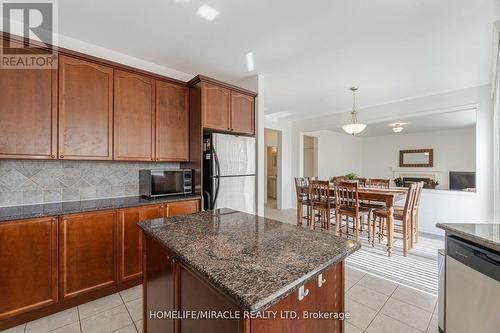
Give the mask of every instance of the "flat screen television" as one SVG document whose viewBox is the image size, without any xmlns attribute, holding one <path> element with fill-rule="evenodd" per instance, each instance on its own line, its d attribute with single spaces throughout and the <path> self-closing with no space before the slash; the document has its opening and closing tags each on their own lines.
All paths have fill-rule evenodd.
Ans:
<svg viewBox="0 0 500 333">
<path fill-rule="evenodd" d="M 450 190 L 459 190 L 461 191 L 465 189 L 476 189 L 476 172 L 465 172 L 449 171 L 449 180 Z"/>
</svg>

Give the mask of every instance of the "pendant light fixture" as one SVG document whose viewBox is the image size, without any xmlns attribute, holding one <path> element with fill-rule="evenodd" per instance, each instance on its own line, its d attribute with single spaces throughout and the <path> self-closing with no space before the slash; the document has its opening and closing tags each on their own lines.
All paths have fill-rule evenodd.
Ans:
<svg viewBox="0 0 500 333">
<path fill-rule="evenodd" d="M 361 133 L 366 127 L 367 125 L 362 123 L 358 123 L 357 119 L 356 104 L 355 94 L 358 89 L 357 87 L 351 87 L 350 90 L 352 91 L 353 95 L 353 109 L 351 113 L 351 123 L 349 124 L 343 125 L 342 128 L 346 133 L 353 135 Z"/>
</svg>

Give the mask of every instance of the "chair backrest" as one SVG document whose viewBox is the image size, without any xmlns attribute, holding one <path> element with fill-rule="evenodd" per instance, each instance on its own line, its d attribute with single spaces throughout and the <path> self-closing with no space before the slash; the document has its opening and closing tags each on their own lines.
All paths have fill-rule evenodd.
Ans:
<svg viewBox="0 0 500 333">
<path fill-rule="evenodd" d="M 367 188 L 368 187 L 377 188 L 388 189 L 390 186 L 390 179 L 368 179 L 366 183 Z"/>
<path fill-rule="evenodd" d="M 409 187 L 405 202 L 403 213 L 403 220 L 405 221 L 412 217 L 411 216 L 415 201 L 414 199 L 419 185 L 416 183 L 411 183 Z"/>
<path fill-rule="evenodd" d="M 357 209 L 359 208 L 358 193 L 358 182 L 340 182 L 335 184 L 335 191 L 336 201 L 337 207 L 354 207 Z"/>
<path fill-rule="evenodd" d="M 413 208 L 416 211 L 418 211 L 419 207 L 420 200 L 422 191 L 424 184 L 423 180 L 422 182 L 418 182 L 417 185 L 416 192 L 415 192 Z"/>
<path fill-rule="evenodd" d="M 307 179 L 308 178 L 300 177 L 299 178 L 295 178 L 295 183 L 297 200 L 298 202 L 302 202 L 306 200 L 308 198 L 310 190 L 309 187 L 309 183 Z"/>
<path fill-rule="evenodd" d="M 337 177 L 332 177 L 331 181 L 333 182 L 331 183 L 338 183 L 345 182 L 346 180 L 345 176 L 335 176 Z"/>
<path fill-rule="evenodd" d="M 329 181 L 312 180 L 314 181 L 310 181 L 310 186 L 311 200 L 312 202 L 321 203 L 326 203 L 330 204 L 330 185 Z"/>
<path fill-rule="evenodd" d="M 358 178 L 358 182 L 359 186 L 366 186 L 367 182 L 368 179 L 366 178 Z"/>
</svg>

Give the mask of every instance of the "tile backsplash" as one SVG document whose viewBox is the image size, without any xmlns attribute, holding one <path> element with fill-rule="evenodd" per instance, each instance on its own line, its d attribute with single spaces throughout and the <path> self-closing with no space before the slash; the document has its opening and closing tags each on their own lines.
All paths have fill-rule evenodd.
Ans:
<svg viewBox="0 0 500 333">
<path fill-rule="evenodd" d="M 0 160 L 0 207 L 67 201 L 130 196 L 139 196 L 139 169 L 154 168 L 179 169 L 179 163 L 155 162 L 127 162 L 105 161 L 45 161 L 23 160 Z"/>
</svg>

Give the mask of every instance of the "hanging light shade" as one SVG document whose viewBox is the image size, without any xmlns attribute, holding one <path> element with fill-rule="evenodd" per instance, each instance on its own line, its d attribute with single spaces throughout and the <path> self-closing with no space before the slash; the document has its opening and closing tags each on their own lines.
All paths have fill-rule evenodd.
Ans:
<svg viewBox="0 0 500 333">
<path fill-rule="evenodd" d="M 349 124 L 343 125 L 342 128 L 346 133 L 353 135 L 361 133 L 367 126 L 368 125 L 362 123 L 358 123 L 357 116 L 356 107 L 356 103 L 355 94 L 358 89 L 357 87 L 351 87 L 350 90 L 352 91 L 353 95 L 353 110 L 351 113 L 351 123 Z"/>
</svg>

